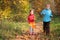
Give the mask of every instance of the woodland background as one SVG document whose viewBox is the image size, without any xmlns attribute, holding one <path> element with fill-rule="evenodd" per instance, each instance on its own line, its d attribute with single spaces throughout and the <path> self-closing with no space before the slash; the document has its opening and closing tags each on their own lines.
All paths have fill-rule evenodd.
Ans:
<svg viewBox="0 0 60 40">
<path fill-rule="evenodd" d="M 48 3 L 51 4 L 51 8 L 54 16 L 53 16 L 52 20 L 53 19 L 51 23 L 53 24 L 51 24 L 52 28 L 51 26 L 52 34 L 55 33 L 54 37 L 53 37 L 55 40 L 55 36 L 57 40 L 59 36 L 60 38 L 60 20 L 59 22 L 60 18 L 60 0 L 0 0 L 0 40 L 3 40 L 11 38 L 15 38 L 15 35 L 16 33 L 20 35 L 21 35 L 24 29 L 24 31 L 28 30 L 29 26 L 27 22 L 27 19 L 30 9 L 34 8 L 35 9 L 35 13 L 34 13 L 36 17 L 36 21 L 35 19 L 36 22 L 41 22 L 42 21 L 42 17 L 40 15 L 41 10 L 43 10 L 44 9 L 46 4 Z"/>
</svg>

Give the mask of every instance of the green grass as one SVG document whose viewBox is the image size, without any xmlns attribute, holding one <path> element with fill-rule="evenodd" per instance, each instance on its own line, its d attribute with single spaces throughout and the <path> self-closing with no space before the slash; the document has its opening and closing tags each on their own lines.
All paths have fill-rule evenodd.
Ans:
<svg viewBox="0 0 60 40">
<path fill-rule="evenodd" d="M 0 40 L 10 39 L 11 38 L 15 38 L 16 33 L 17 34 L 20 35 L 24 32 L 22 31 L 27 31 L 29 27 L 29 24 L 26 22 L 14 22 L 10 21 L 12 22 L 5 20 L 1 21 L 0 22 Z M 52 18 L 51 25 L 50 24 L 51 28 L 50 26 L 51 31 L 51 35 L 50 39 L 52 40 L 56 40 L 59 39 L 60 35 L 60 16 L 54 16 L 54 18 Z M 40 18 L 40 19 L 35 22 L 41 22 L 42 18 Z"/>
<path fill-rule="evenodd" d="M 27 31 L 29 27 L 28 23 L 26 22 L 13 22 L 5 21 L 1 21 L 0 24 L 0 39 L 2 40 L 6 39 L 15 38 L 16 34 L 20 35 L 24 32 L 22 31 Z"/>
<path fill-rule="evenodd" d="M 52 33 L 51 37 L 52 36 L 51 38 L 54 40 L 59 40 L 60 38 L 59 39 L 60 35 L 60 16 L 54 16 L 52 19 L 51 23 L 50 27 L 51 25 L 50 30 L 51 28 L 51 35 Z"/>
</svg>

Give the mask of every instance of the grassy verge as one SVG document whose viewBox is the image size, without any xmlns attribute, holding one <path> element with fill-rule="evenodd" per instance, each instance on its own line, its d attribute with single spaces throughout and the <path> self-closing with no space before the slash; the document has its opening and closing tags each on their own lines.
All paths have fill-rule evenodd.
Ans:
<svg viewBox="0 0 60 40">
<path fill-rule="evenodd" d="M 16 34 L 22 35 L 21 34 L 24 32 L 22 31 L 27 31 L 29 27 L 29 26 L 27 22 L 13 22 L 7 21 L 3 20 L 5 21 L 0 21 L 0 40 L 4 40 L 7 39 L 7 40 L 11 38 L 15 38 Z M 52 40 L 56 40 L 60 38 L 60 16 L 54 16 L 53 20 L 51 22 L 51 35 L 50 39 Z M 35 22 L 41 22 L 39 21 L 43 18 L 40 18 L 40 19 Z"/>
<path fill-rule="evenodd" d="M 54 17 L 51 23 L 51 29 L 50 27 L 51 31 L 52 37 L 54 40 L 59 40 L 60 38 L 60 16 L 54 16 Z"/>
<path fill-rule="evenodd" d="M 16 34 L 17 34 L 21 35 L 24 29 L 25 32 L 26 31 L 28 30 L 29 26 L 27 22 L 20 22 L 22 23 L 18 22 L 13 22 L 5 21 L 1 21 L 0 24 L 0 39 L 3 40 L 13 38 L 15 38 Z"/>
</svg>

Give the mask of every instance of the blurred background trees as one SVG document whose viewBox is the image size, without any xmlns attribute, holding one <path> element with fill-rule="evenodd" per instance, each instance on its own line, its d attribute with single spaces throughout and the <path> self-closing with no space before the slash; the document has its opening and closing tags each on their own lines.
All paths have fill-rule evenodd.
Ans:
<svg viewBox="0 0 60 40">
<path fill-rule="evenodd" d="M 35 9 L 35 13 L 39 13 L 40 13 L 42 9 L 44 9 L 46 4 L 49 3 L 51 4 L 51 8 L 53 12 L 53 13 L 57 13 L 55 14 L 60 13 L 60 4 L 59 0 L 0 0 L 0 19 L 4 19 L 3 18 L 7 19 L 11 20 L 10 19 L 14 21 L 26 21 L 28 19 L 26 19 L 29 13 L 29 11 L 32 7 L 33 8 Z M 37 16 L 39 14 L 35 15 Z"/>
<path fill-rule="evenodd" d="M 0 16 L 1 14 L 0 18 L 9 18 L 7 19 L 12 18 L 12 20 L 19 21 L 20 21 L 23 20 L 21 21 L 26 20 L 27 15 L 29 11 L 30 6 L 29 3 L 30 5 L 29 0 L 0 0 Z"/>
<path fill-rule="evenodd" d="M 58 14 L 56 15 L 60 15 L 60 0 L 55 0 L 55 4 L 56 10 Z"/>
</svg>

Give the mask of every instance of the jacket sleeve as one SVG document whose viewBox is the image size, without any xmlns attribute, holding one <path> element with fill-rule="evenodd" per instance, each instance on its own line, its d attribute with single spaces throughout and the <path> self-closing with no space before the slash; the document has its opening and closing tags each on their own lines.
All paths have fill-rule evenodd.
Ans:
<svg viewBox="0 0 60 40">
<path fill-rule="evenodd" d="M 45 10 L 42 10 L 41 15 L 45 15 Z"/>
</svg>

